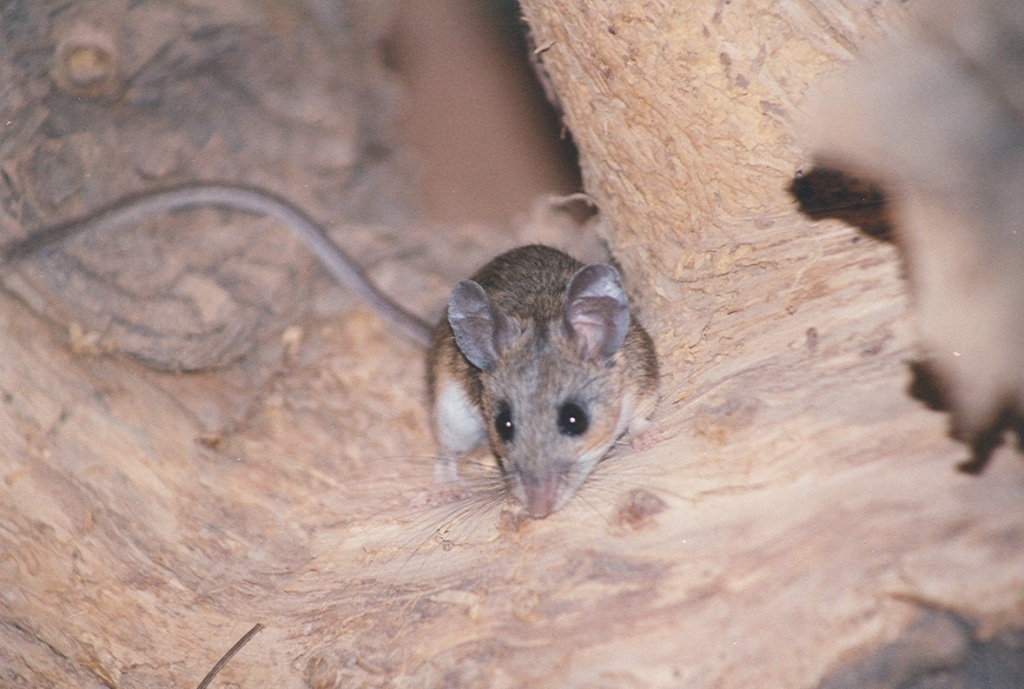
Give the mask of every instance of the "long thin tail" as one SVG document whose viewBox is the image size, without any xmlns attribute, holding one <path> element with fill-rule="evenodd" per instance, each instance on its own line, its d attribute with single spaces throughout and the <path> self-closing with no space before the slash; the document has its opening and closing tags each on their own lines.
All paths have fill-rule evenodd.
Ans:
<svg viewBox="0 0 1024 689">
<path fill-rule="evenodd" d="M 145 193 L 123 199 L 84 218 L 41 230 L 30 237 L 7 246 L 2 252 L 4 266 L 10 266 L 59 243 L 72 236 L 116 225 L 138 221 L 150 215 L 198 206 L 221 206 L 254 214 L 272 217 L 297 235 L 336 280 L 364 300 L 368 306 L 394 325 L 409 339 L 425 348 L 429 345 L 432 329 L 428 323 L 411 313 L 380 291 L 364 274 L 360 267 L 341 249 L 333 243 L 322 228 L 289 202 L 261 189 L 218 183 L 201 183 Z"/>
</svg>

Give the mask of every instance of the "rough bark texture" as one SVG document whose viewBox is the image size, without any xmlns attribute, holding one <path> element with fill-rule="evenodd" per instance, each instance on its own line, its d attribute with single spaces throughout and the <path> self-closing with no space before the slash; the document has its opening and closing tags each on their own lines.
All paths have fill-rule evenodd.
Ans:
<svg viewBox="0 0 1024 689">
<path fill-rule="evenodd" d="M 796 113 L 808 87 L 901 17 L 902 3 L 634 2 L 523 2 L 545 70 L 579 146 L 587 189 L 603 208 L 605 232 L 634 289 L 641 318 L 657 340 L 667 378 L 658 423 L 663 440 L 645 453 L 622 447 L 564 510 L 542 521 L 526 520 L 499 498 L 433 510 L 412 510 L 409 502 L 429 481 L 432 444 L 425 431 L 419 354 L 366 314 L 298 320 L 277 349 L 266 344 L 227 370 L 175 376 L 150 370 L 121 356 L 96 356 L 92 337 L 66 339 L 23 302 L 6 295 L 0 304 L 0 683 L 13 686 L 192 687 L 255 621 L 266 626 L 216 678 L 226 686 L 288 687 L 894 687 L 967 672 L 984 652 L 1012 659 L 1022 646 L 1012 630 L 1024 624 L 1024 464 L 1007 449 L 977 478 L 953 471 L 967 449 L 947 437 L 944 415 L 926 409 L 907 394 L 914 341 L 897 251 L 835 221 L 811 222 L 798 214 L 784 189 L 805 160 L 794 139 Z M 443 300 L 445 277 L 382 267 L 381 280 L 435 305 Z M 33 223 L 10 210 L 32 199 L 7 189 L 5 222 Z M 445 236 L 443 252 L 474 260 L 471 242 Z M 36 103 L 52 82 L 26 80 L 25 103 Z"/>
<path fill-rule="evenodd" d="M 597 606 L 590 628 L 606 617 L 650 621 L 630 634 L 630 651 L 577 653 L 577 671 L 633 676 L 640 685 L 729 686 L 813 686 L 836 671 L 828 686 L 893 686 L 958 665 L 938 647 L 888 673 L 892 653 L 869 654 L 917 620 L 923 607 L 953 610 L 972 621 L 983 636 L 1022 624 L 1021 542 L 1023 469 L 1020 460 L 1001 456 L 989 474 L 974 482 L 953 469 L 969 452 L 947 439 L 943 419 L 910 398 L 908 362 L 916 357 L 898 256 L 894 250 L 836 222 L 809 222 L 795 212 L 783 190 L 808 159 L 798 146 L 799 108 L 809 87 L 904 19 L 900 3 L 634 3 L 626 10 L 614 3 L 525 3 L 542 63 L 580 149 L 585 182 L 605 213 L 611 245 L 632 276 L 642 275 L 643 313 L 654 326 L 670 378 L 662 424 L 678 435 L 638 461 L 649 472 L 672 477 L 657 485 L 682 501 L 659 519 L 660 549 L 632 549 L 629 554 L 673 563 L 655 601 L 633 607 Z"/>
</svg>

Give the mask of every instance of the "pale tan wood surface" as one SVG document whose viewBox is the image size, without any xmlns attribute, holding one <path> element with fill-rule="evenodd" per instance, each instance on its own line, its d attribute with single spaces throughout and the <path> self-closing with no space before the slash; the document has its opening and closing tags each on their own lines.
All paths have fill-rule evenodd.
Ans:
<svg viewBox="0 0 1024 689">
<path fill-rule="evenodd" d="M 542 521 L 525 520 L 502 500 L 419 511 L 409 505 L 430 479 L 432 444 L 426 430 L 420 356 L 367 313 L 294 317 L 282 343 L 221 371 L 174 376 L 78 345 L 11 296 L 0 299 L 0 526 L 0 672 L 34 686 L 193 687 L 229 646 L 257 621 L 266 626 L 225 668 L 216 682 L 247 687 L 814 687 L 838 668 L 897 637 L 927 609 L 949 610 L 975 622 L 982 638 L 1024 623 L 1024 462 L 1006 449 L 979 478 L 954 471 L 967 450 L 947 437 L 945 417 L 909 397 L 907 362 L 917 356 L 897 251 L 835 221 L 811 222 L 797 213 L 784 187 L 806 160 L 794 136 L 797 109 L 808 87 L 900 15 L 900 3 L 678 3 L 524 2 L 547 71 L 579 145 L 586 184 L 606 215 L 606 231 L 664 361 L 666 395 L 656 417 L 662 440 L 644 452 L 623 445 L 564 510 Z M 445 298 L 442 281 L 425 281 L 423 303 Z"/>
</svg>

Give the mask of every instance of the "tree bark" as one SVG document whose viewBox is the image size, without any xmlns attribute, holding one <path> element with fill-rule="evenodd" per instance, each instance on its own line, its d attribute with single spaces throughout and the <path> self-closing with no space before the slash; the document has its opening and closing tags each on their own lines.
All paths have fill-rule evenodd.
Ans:
<svg viewBox="0 0 1024 689">
<path fill-rule="evenodd" d="M 544 520 L 525 520 L 516 506 L 478 487 L 497 471 L 485 456 L 466 473 L 481 499 L 428 510 L 409 506 L 430 481 L 432 443 L 427 434 L 419 353 L 360 310 L 343 318 L 294 317 L 284 335 L 224 370 L 179 374 L 154 371 L 40 318 L 32 306 L 6 293 L 0 300 L 0 680 L 13 686 L 194 687 L 231 645 L 258 621 L 265 626 L 223 669 L 214 683 L 252 687 L 813 687 L 896 686 L 936 670 L 956 671 L 983 642 L 1004 643 L 1024 621 L 1020 574 L 1024 569 L 1024 464 L 1007 448 L 977 477 L 953 470 L 968 451 L 947 435 L 945 418 L 908 395 L 915 341 L 896 248 L 833 220 L 812 221 L 799 214 L 785 188 L 808 159 L 797 143 L 798 109 L 809 87 L 901 19 L 901 3 L 697 3 L 523 1 L 540 60 L 579 148 L 586 186 L 601 208 L 604 232 L 625 273 L 641 319 L 657 342 L 665 376 L 654 448 L 616 450 L 565 509 Z M 425 277 L 405 290 L 442 304 L 445 287 Z"/>
</svg>

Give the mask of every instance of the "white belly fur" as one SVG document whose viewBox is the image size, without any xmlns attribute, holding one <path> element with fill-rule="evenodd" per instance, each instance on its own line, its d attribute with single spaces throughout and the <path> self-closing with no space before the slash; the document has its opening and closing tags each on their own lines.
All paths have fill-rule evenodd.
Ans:
<svg viewBox="0 0 1024 689">
<path fill-rule="evenodd" d="M 461 385 L 452 381 L 443 384 L 437 395 L 434 410 L 434 421 L 436 437 L 442 455 L 460 456 L 486 443 L 487 436 L 483 418 L 479 411 L 472 403 Z"/>
</svg>

